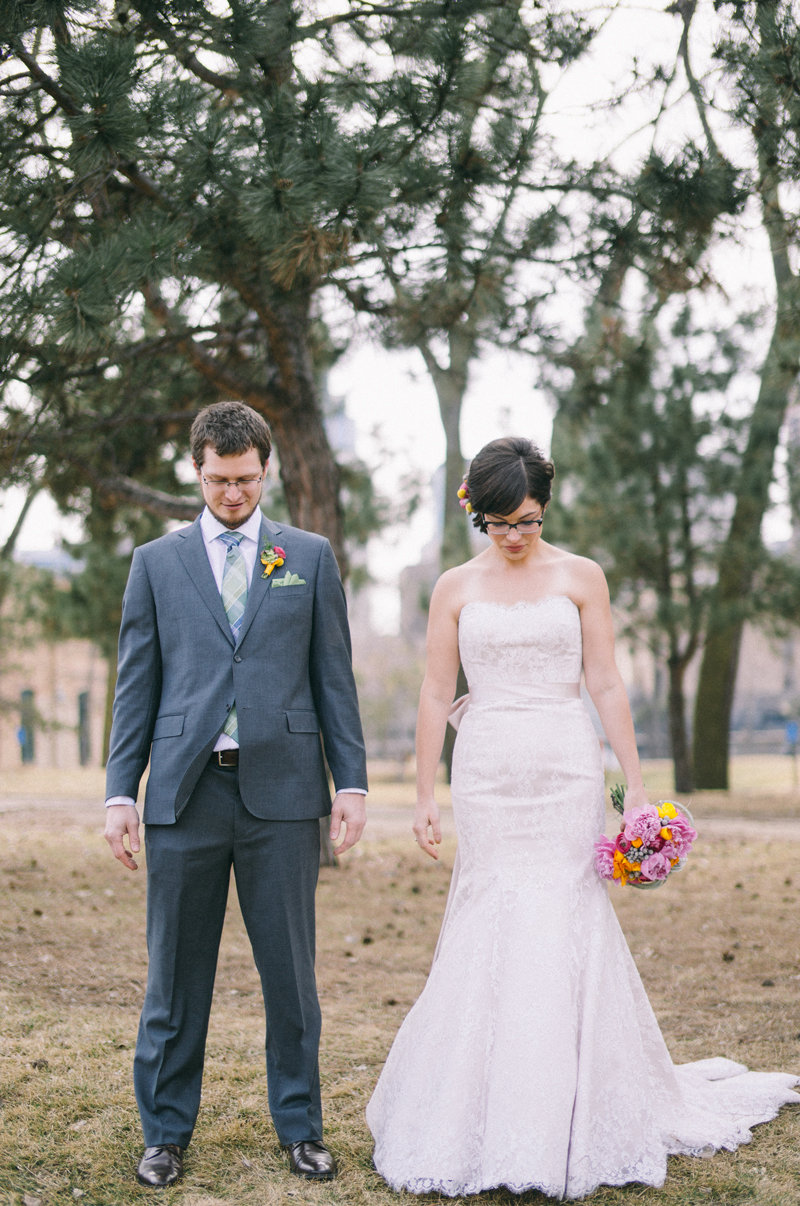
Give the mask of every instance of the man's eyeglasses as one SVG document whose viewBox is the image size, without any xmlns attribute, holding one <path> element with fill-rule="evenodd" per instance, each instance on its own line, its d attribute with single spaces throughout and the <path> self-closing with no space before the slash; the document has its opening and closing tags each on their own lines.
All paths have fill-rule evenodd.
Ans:
<svg viewBox="0 0 800 1206">
<path fill-rule="evenodd" d="M 201 474 L 202 480 L 205 485 L 217 489 L 226 489 L 229 487 L 234 487 L 242 490 L 246 490 L 255 487 L 261 483 L 264 477 L 263 472 L 260 476 L 233 480 L 217 479 L 209 479 Z"/>
<path fill-rule="evenodd" d="M 511 529 L 515 529 L 522 534 L 531 534 L 544 523 L 544 516 L 536 519 L 527 519 L 513 523 L 485 520 L 484 521 L 487 532 L 491 535 L 503 535 L 508 534 Z"/>
</svg>

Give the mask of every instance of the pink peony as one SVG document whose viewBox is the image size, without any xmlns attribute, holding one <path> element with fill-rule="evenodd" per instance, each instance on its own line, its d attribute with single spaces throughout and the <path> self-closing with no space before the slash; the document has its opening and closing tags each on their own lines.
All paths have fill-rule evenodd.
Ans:
<svg viewBox="0 0 800 1206">
<path fill-rule="evenodd" d="M 632 842 L 637 838 L 641 839 L 643 845 L 651 846 L 659 835 L 663 822 L 654 806 L 647 805 L 624 810 L 623 817 L 625 824 L 624 832 L 626 839 Z"/>
<path fill-rule="evenodd" d="M 650 855 L 641 862 L 641 873 L 644 878 L 650 881 L 661 880 L 666 879 L 672 870 L 669 858 L 662 851 Z"/>
<path fill-rule="evenodd" d="M 613 879 L 615 844 L 605 837 L 602 837 L 595 842 L 595 866 L 598 874 L 601 878 L 608 879 Z"/>
<path fill-rule="evenodd" d="M 664 821 L 665 825 L 670 829 L 672 836 L 672 843 L 677 852 L 676 857 L 683 858 L 689 853 L 698 835 L 684 815 L 679 814 L 674 818 Z"/>
</svg>

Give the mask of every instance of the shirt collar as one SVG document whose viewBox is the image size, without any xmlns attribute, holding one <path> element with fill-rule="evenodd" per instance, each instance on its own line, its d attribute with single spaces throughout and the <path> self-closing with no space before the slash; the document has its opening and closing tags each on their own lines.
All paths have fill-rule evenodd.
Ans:
<svg viewBox="0 0 800 1206">
<path fill-rule="evenodd" d="M 245 523 L 236 529 L 230 529 L 215 518 L 206 505 L 200 517 L 200 525 L 204 540 L 207 543 L 224 533 L 233 531 L 240 534 L 256 543 L 259 541 L 262 518 L 262 514 L 258 506 Z"/>
</svg>

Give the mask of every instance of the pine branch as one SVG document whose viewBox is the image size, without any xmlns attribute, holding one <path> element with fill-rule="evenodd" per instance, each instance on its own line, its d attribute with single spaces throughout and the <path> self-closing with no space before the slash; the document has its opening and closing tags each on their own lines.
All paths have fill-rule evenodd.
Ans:
<svg viewBox="0 0 800 1206">
<path fill-rule="evenodd" d="M 72 99 L 39 65 L 33 57 L 24 48 L 23 44 L 17 39 L 13 39 L 12 48 L 14 53 L 27 68 L 29 73 L 69 116 L 78 116 L 81 112 Z"/>
<path fill-rule="evenodd" d="M 18 537 L 31 506 L 41 488 L 41 482 L 35 479 L 28 489 L 22 507 L 11 532 L 0 550 L 0 561 L 10 561 L 13 555 Z"/>
<path fill-rule="evenodd" d="M 195 341 L 168 307 L 154 285 L 144 285 L 142 292 L 147 307 L 167 331 L 174 336 L 175 346 L 186 355 L 194 367 L 218 389 L 247 403 L 266 416 L 274 415 L 286 408 L 281 390 L 258 388 L 250 381 L 220 364 Z"/>
<path fill-rule="evenodd" d="M 125 501 L 161 518 L 193 521 L 201 512 L 204 505 L 202 501 L 170 495 L 164 492 L 145 485 L 125 475 L 116 475 L 109 477 L 104 477 L 95 473 L 87 466 L 82 464 L 78 466 L 99 492 L 111 500 Z"/>
<path fill-rule="evenodd" d="M 160 19 L 154 15 L 150 4 L 134 4 L 133 6 L 142 18 L 144 24 L 163 40 L 174 57 L 189 71 L 199 79 L 232 99 L 238 99 L 241 94 L 238 82 L 233 78 L 220 75 L 201 63 L 193 51 L 182 45 L 168 22 Z"/>
<path fill-rule="evenodd" d="M 696 10 L 697 0 L 677 0 L 666 8 L 666 13 L 680 16 L 683 22 L 683 30 L 678 53 L 683 62 L 689 87 L 704 133 L 710 157 L 718 161 L 722 159 L 707 117 L 705 103 L 700 85 L 691 68 L 689 52 L 689 38 L 690 26 Z"/>
<path fill-rule="evenodd" d="M 427 340 L 423 339 L 417 341 L 416 345 L 422 356 L 426 366 L 435 386 L 439 383 L 443 382 L 447 375 L 447 370 L 442 367 L 433 353 Z"/>
<path fill-rule="evenodd" d="M 332 29 L 338 25 L 351 23 L 377 16 L 384 16 L 400 18 L 409 17 L 419 20 L 425 17 L 434 17 L 447 15 L 452 5 L 445 3 L 417 3 L 409 6 L 399 5 L 384 5 L 370 4 L 366 7 L 355 9 L 347 13 L 338 14 L 323 18 L 304 26 L 297 26 L 295 40 L 299 40 L 315 36 L 317 33 Z"/>
<path fill-rule="evenodd" d="M 177 212 L 173 204 L 170 200 L 149 177 L 142 173 L 134 162 L 123 163 L 117 162 L 116 169 L 128 179 L 140 193 L 156 202 L 173 214 Z"/>
</svg>

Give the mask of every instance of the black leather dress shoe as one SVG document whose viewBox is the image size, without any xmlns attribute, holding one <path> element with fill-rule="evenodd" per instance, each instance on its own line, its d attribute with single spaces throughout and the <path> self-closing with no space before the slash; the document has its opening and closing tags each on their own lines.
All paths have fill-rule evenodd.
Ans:
<svg viewBox="0 0 800 1206">
<path fill-rule="evenodd" d="M 159 1188 L 171 1185 L 177 1181 L 183 1172 L 183 1150 L 179 1146 L 172 1144 L 168 1144 L 146 1148 L 137 1168 L 137 1178 L 139 1182 L 150 1187 Z"/>
<path fill-rule="evenodd" d="M 338 1170 L 334 1159 L 322 1141 L 306 1140 L 283 1146 L 283 1150 L 287 1151 L 289 1156 L 290 1170 L 293 1174 L 307 1179 L 320 1180 L 331 1180 L 335 1178 Z"/>
</svg>

